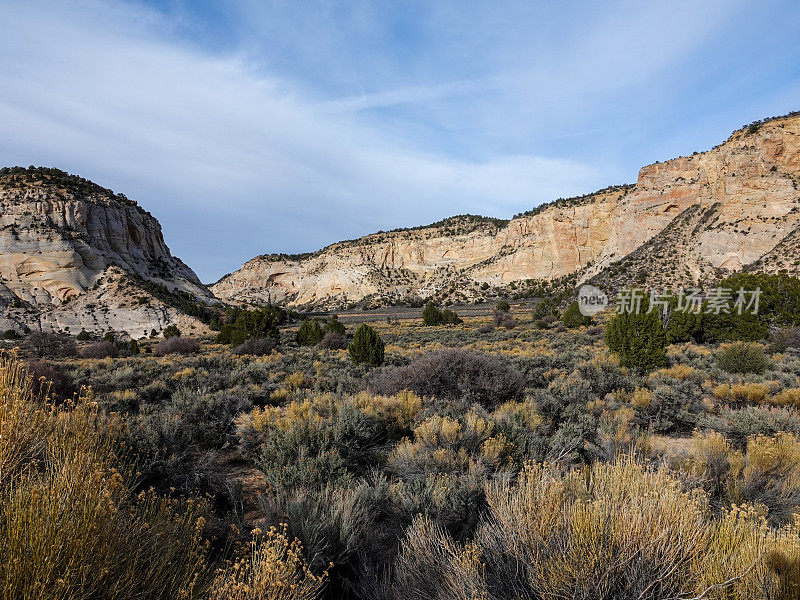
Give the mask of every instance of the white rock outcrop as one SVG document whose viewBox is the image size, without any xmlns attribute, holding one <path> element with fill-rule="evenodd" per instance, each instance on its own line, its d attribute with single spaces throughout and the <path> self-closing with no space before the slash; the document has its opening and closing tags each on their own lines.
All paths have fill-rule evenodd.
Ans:
<svg viewBox="0 0 800 600">
<path fill-rule="evenodd" d="M 120 286 L 126 274 L 191 294 L 202 301 L 210 302 L 213 297 L 190 268 L 171 254 L 163 239 L 160 224 L 152 215 L 128 199 L 87 181 L 54 169 L 30 169 L 12 168 L 0 170 L 0 309 L 3 315 L 0 327 L 18 329 L 26 326 L 48 330 L 125 331 L 137 336 L 179 319 L 178 314 L 134 287 Z"/>
</svg>

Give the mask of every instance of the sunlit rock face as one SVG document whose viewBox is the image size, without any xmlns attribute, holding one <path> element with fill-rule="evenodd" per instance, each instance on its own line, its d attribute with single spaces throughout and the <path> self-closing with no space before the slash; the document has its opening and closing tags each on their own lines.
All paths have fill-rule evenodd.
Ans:
<svg viewBox="0 0 800 600">
<path fill-rule="evenodd" d="M 97 294 L 114 280 L 119 280 L 128 274 L 191 293 L 200 299 L 209 300 L 211 295 L 190 268 L 171 254 L 163 239 L 160 225 L 154 217 L 128 199 L 87 181 L 56 170 L 5 169 L 0 175 L 0 301 L 7 326 L 40 326 L 57 329 L 67 322 L 73 328 L 126 330 L 134 324 L 137 330 L 160 325 L 166 317 L 144 314 L 149 307 L 142 302 L 133 310 L 125 309 L 125 297 L 109 298 L 88 306 L 80 300 Z"/>
<path fill-rule="evenodd" d="M 685 284 L 713 275 L 749 268 L 769 272 L 783 269 L 798 273 L 798 220 L 800 216 L 800 116 L 792 116 L 769 121 L 756 128 L 743 128 L 713 150 L 642 167 L 635 185 L 610 188 L 584 197 L 559 201 L 505 223 L 458 216 L 431 227 L 369 235 L 357 240 L 335 244 L 315 253 L 300 256 L 270 255 L 257 257 L 211 287 L 219 299 L 248 304 L 283 303 L 295 306 L 335 307 L 370 297 L 393 298 L 408 296 L 424 297 L 456 286 L 467 299 L 474 297 L 483 282 L 496 287 L 530 279 L 552 279 L 577 272 L 584 280 L 639 249 L 650 254 L 657 273 L 648 274 L 656 283 Z M 647 244 L 662 235 L 678 250 L 670 255 L 670 278 L 661 277 L 666 268 L 659 243 Z"/>
</svg>

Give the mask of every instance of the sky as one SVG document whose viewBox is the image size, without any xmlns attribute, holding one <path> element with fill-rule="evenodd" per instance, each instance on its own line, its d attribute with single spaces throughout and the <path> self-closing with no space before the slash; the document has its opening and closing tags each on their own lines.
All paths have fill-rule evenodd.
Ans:
<svg viewBox="0 0 800 600">
<path fill-rule="evenodd" d="M 608 185 L 634 182 L 642 165 L 713 147 L 747 122 L 800 109 L 800 2 L 763 0 L 585 1 L 492 0 L 376 1 L 0 0 L 0 166 L 39 165 L 61 168 L 128 195 L 160 220 L 168 247 L 209 284 L 260 253 L 309 251 L 371 232 L 430 223 L 455 214 L 471 213 L 506 218 L 550 200 L 591 192 Z"/>
</svg>

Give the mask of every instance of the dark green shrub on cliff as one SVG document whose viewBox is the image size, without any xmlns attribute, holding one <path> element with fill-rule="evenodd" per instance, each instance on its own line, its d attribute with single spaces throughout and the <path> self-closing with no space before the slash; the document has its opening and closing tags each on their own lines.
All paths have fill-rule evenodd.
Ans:
<svg viewBox="0 0 800 600">
<path fill-rule="evenodd" d="M 163 338 L 178 337 L 182 334 L 179 329 L 175 324 L 168 325 L 163 331 Z"/>
</svg>

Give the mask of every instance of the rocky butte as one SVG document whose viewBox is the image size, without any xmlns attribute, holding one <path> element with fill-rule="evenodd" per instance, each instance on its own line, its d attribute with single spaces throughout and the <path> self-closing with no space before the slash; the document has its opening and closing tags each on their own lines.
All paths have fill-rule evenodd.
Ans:
<svg viewBox="0 0 800 600">
<path fill-rule="evenodd" d="M 734 132 L 725 142 L 711 150 L 642 167 L 635 185 L 615 186 L 582 197 L 558 200 L 507 221 L 464 215 L 425 227 L 377 233 L 302 255 L 265 255 L 254 258 L 210 287 L 216 296 L 227 302 L 245 304 L 283 303 L 299 307 L 332 308 L 363 301 L 379 304 L 415 297 L 435 296 L 443 300 L 470 301 L 481 297 L 483 289 L 504 290 L 537 281 L 552 281 L 572 275 L 577 282 L 590 279 L 613 287 L 635 277 L 640 285 L 673 287 L 716 279 L 742 269 L 797 274 L 800 261 L 798 223 L 800 219 L 800 115 L 794 114 L 758 122 Z"/>
<path fill-rule="evenodd" d="M 14 167 L 0 170 L 0 329 L 63 331 L 75 334 L 84 329 L 90 332 L 123 331 L 136 338 L 174 322 L 188 329 L 203 329 L 200 322 L 185 315 L 167 300 L 178 295 L 210 304 L 214 298 L 189 267 L 171 254 L 164 241 L 160 225 L 152 215 L 127 198 L 79 177 L 55 169 Z"/>
</svg>

